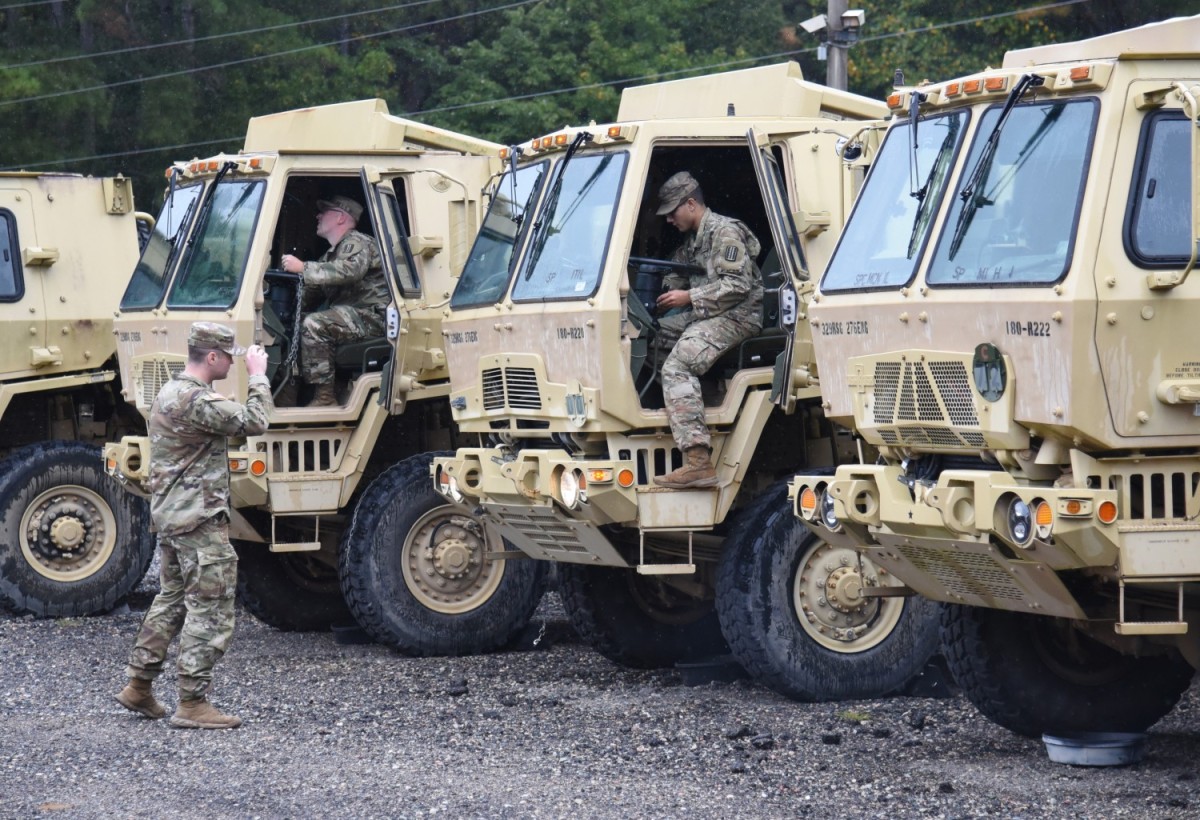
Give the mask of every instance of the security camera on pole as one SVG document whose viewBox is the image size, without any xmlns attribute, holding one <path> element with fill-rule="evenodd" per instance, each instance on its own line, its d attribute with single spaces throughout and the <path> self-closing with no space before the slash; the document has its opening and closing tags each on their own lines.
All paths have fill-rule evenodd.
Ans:
<svg viewBox="0 0 1200 820">
<path fill-rule="evenodd" d="M 865 12 L 861 9 L 847 9 L 847 0 L 829 0 L 827 14 L 814 17 L 799 23 L 800 27 L 810 34 L 825 32 L 818 53 L 819 58 L 828 61 L 826 85 L 841 90 L 847 90 L 847 48 L 858 41 L 860 31 L 865 22 Z"/>
</svg>

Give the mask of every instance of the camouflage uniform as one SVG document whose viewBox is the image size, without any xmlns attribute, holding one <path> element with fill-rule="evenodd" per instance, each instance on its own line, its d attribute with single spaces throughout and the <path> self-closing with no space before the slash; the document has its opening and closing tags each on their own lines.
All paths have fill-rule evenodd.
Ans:
<svg viewBox="0 0 1200 820">
<path fill-rule="evenodd" d="M 390 297 L 377 244 L 371 237 L 352 229 L 317 261 L 304 263 L 302 276 L 305 287 L 322 290 L 330 307 L 310 313 L 303 319 L 300 346 L 303 378 L 310 384 L 334 384 L 334 350 L 338 344 L 384 335 L 384 320 L 380 310 L 389 303 Z"/>
<path fill-rule="evenodd" d="M 743 223 L 707 209 L 696 229 L 672 257 L 673 261 L 695 265 L 705 271 L 703 275 L 670 274 L 664 278 L 664 290 L 687 289 L 692 300 L 689 310 L 662 318 L 654 342 L 661 352 L 670 351 L 661 367 L 664 400 L 674 439 L 681 451 L 697 446 L 710 447 L 710 434 L 706 423 L 699 379 L 723 354 L 741 342 L 758 334 L 762 327 L 762 282 L 755 258 L 761 250 L 760 242 Z"/>
<path fill-rule="evenodd" d="M 202 699 L 210 687 L 213 667 L 227 649 L 233 632 L 237 558 L 228 536 L 229 484 L 226 437 L 263 434 L 272 405 L 269 383 L 265 376 L 250 376 L 248 402 L 243 406 L 220 395 L 207 384 L 184 371 L 163 386 L 154 403 L 149 424 L 151 515 L 159 540 L 161 590 L 147 612 L 129 659 L 127 677 L 151 681 L 161 673 L 169 644 L 176 635 L 182 633 L 177 664 L 181 701 Z M 235 355 L 232 330 L 210 323 L 195 323 L 189 343 L 198 338 L 200 348 L 212 333 L 229 342 L 225 347 L 208 346 Z"/>
</svg>

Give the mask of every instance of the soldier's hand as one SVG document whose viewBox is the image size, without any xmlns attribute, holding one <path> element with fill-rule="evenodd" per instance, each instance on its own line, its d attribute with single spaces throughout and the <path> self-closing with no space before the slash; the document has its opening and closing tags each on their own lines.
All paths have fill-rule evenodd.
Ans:
<svg viewBox="0 0 1200 820">
<path fill-rule="evenodd" d="M 691 297 L 689 291 L 685 290 L 670 290 L 658 296 L 656 304 L 657 309 L 661 312 L 676 308 L 686 307 L 691 304 Z"/>
<path fill-rule="evenodd" d="M 285 272 L 294 273 L 301 273 L 304 267 L 304 263 L 292 254 L 286 254 L 281 257 L 280 262 L 282 268 Z"/>
<path fill-rule="evenodd" d="M 268 359 L 265 349 L 260 344 L 254 344 L 249 347 L 246 352 L 245 357 L 246 368 L 249 375 L 253 376 L 260 375 L 265 375 L 267 367 Z"/>
</svg>

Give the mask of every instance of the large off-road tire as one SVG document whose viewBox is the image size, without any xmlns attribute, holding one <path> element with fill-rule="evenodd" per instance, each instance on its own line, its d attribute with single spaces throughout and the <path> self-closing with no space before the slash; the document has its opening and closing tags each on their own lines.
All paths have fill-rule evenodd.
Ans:
<svg viewBox="0 0 1200 820">
<path fill-rule="evenodd" d="M 582 639 L 605 657 L 621 665 L 638 668 L 665 668 L 675 664 L 728 654 L 729 650 L 722 635 L 712 600 L 692 597 L 672 587 L 656 576 L 638 574 L 634 569 L 594 567 L 569 563 L 559 563 L 559 596 L 573 626 Z"/>
<path fill-rule="evenodd" d="M 362 494 L 343 540 L 338 569 L 345 599 L 358 624 L 375 640 L 415 656 L 478 654 L 503 648 L 516 638 L 529 622 L 544 590 L 545 565 L 514 552 L 514 559 L 488 559 L 484 553 L 511 549 L 492 527 L 447 502 L 434 490 L 429 468 L 433 458 L 442 453 L 427 453 L 403 460 L 380 474 Z"/>
<path fill-rule="evenodd" d="M 812 533 L 794 515 L 786 496 L 786 482 L 774 484 L 731 522 L 731 534 L 726 540 L 718 570 L 717 603 L 722 628 L 734 655 L 752 677 L 780 694 L 806 701 L 878 697 L 898 689 L 920 674 L 938 649 L 940 604 L 920 597 L 863 598 L 859 594 L 864 585 L 899 585 L 887 573 L 853 550 L 833 547 Z"/>
<path fill-rule="evenodd" d="M 0 603 L 15 611 L 42 617 L 69 617 L 89 615 L 111 609 L 133 590 L 148 568 L 154 549 L 147 501 L 126 491 L 104 472 L 100 449 L 78 441 L 43 442 L 16 450 L 0 463 Z"/>
<path fill-rule="evenodd" d="M 967 606 L 947 606 L 943 618 L 943 649 L 948 666 L 962 691 L 985 717 L 1017 734 L 1028 736 L 1096 731 L 1139 732 L 1169 713 L 1189 686 L 1195 670 L 1176 652 L 1138 657 L 1123 654 L 1092 639 L 1065 619 Z"/>
<path fill-rule="evenodd" d="M 245 609 L 261 621 L 281 631 L 326 631 L 335 624 L 349 624 L 353 618 L 343 596 L 336 569 L 314 558 L 313 553 L 303 552 L 271 553 L 267 544 L 233 541 L 239 559 L 237 589 L 238 599 Z"/>
</svg>

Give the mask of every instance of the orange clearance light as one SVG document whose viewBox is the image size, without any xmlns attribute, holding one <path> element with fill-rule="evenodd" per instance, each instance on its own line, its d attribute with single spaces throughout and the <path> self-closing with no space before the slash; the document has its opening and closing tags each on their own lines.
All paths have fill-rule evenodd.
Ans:
<svg viewBox="0 0 1200 820">
<path fill-rule="evenodd" d="M 1083 503 L 1077 499 L 1068 499 L 1065 504 L 1065 513 L 1071 515 L 1077 515 L 1083 512 Z"/>
<path fill-rule="evenodd" d="M 958 82 L 951 82 L 945 88 L 945 94 L 948 96 L 953 96 L 958 95 L 961 91 L 961 84 Z"/>
<path fill-rule="evenodd" d="M 507 160 L 509 156 L 509 149 L 506 147 L 499 149 L 499 158 L 503 160 Z"/>
<path fill-rule="evenodd" d="M 1035 522 L 1040 527 L 1049 527 L 1053 522 L 1053 511 L 1049 503 L 1045 501 L 1039 501 L 1035 508 Z"/>
<path fill-rule="evenodd" d="M 966 93 L 976 93 L 980 91 L 982 87 L 982 81 L 978 79 L 965 81 L 963 86 Z"/>
<path fill-rule="evenodd" d="M 567 145 L 568 141 L 568 134 L 559 134 L 554 137 L 554 144 L 558 146 L 563 146 Z"/>
<path fill-rule="evenodd" d="M 117 463 L 115 459 L 106 459 L 106 466 L 109 471 L 115 471 L 117 467 Z"/>
<path fill-rule="evenodd" d="M 610 126 L 607 130 L 607 136 L 612 139 L 620 138 L 621 134 L 621 126 Z"/>
<path fill-rule="evenodd" d="M 1070 79 L 1077 82 L 1086 80 L 1091 77 L 1092 70 L 1092 66 L 1078 66 L 1070 70 Z"/>
<path fill-rule="evenodd" d="M 265 460 L 253 460 L 250 465 L 250 473 L 258 478 L 264 475 L 267 469 Z"/>
<path fill-rule="evenodd" d="M 985 80 L 985 89 L 988 91 L 1000 91 L 1004 90 L 1007 84 L 1007 78 L 1003 77 L 992 77 Z"/>
<path fill-rule="evenodd" d="M 898 93 L 893 93 L 887 97 L 887 105 L 891 108 L 898 108 L 901 104 L 901 95 Z"/>
<path fill-rule="evenodd" d="M 168 179 L 172 176 L 173 167 L 168 167 L 164 173 L 164 177 Z"/>
<path fill-rule="evenodd" d="M 216 172 L 219 168 L 219 162 L 215 160 L 212 160 L 207 163 L 207 170 L 211 172 Z"/>
<path fill-rule="evenodd" d="M 799 500 L 799 507 L 802 514 L 807 518 L 812 518 L 815 514 L 817 506 L 817 495 L 811 487 L 805 486 L 801 492 Z"/>
<path fill-rule="evenodd" d="M 618 484 L 624 488 L 629 488 L 634 484 L 635 478 L 633 471 L 625 467 L 624 469 L 620 470 L 617 477 Z"/>
<path fill-rule="evenodd" d="M 613 472 L 612 468 L 589 468 L 585 474 L 586 480 L 592 483 L 607 483 L 612 481 L 613 477 Z"/>
<path fill-rule="evenodd" d="M 1097 516 L 1100 521 L 1105 524 L 1112 524 L 1117 518 L 1118 512 L 1116 502 L 1108 501 L 1104 501 L 1099 506 L 1097 512 Z"/>
<path fill-rule="evenodd" d="M 247 460 L 242 458 L 230 458 L 228 463 L 230 472 L 244 472 L 247 468 Z"/>
<path fill-rule="evenodd" d="M 249 160 L 249 167 L 253 169 L 260 169 L 262 166 L 262 157 L 254 157 Z"/>
</svg>

